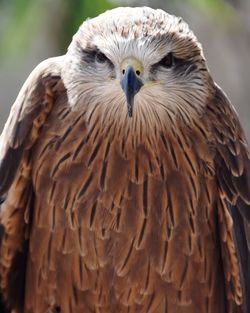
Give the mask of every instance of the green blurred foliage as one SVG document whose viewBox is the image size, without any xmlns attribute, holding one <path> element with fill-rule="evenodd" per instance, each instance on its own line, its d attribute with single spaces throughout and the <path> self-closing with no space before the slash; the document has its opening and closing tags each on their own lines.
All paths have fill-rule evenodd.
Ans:
<svg viewBox="0 0 250 313">
<path fill-rule="evenodd" d="M 231 22 L 235 21 L 236 17 L 234 8 L 233 7 L 228 1 L 224 0 L 188 0 L 194 7 L 200 10 L 218 21 L 225 23 Z"/>
<path fill-rule="evenodd" d="M 38 21 L 35 17 L 38 11 L 38 1 L 28 0 L 20 0 L 8 1 L 0 0 L 0 57 L 5 56 L 13 55 L 18 54 L 23 50 L 36 31 L 38 26 L 39 26 Z M 30 31 L 32 28 L 32 32 Z"/>
<path fill-rule="evenodd" d="M 76 32 L 78 28 L 86 18 L 95 16 L 107 10 L 112 8 L 113 6 L 109 1 L 103 0 L 63 0 L 65 13 L 63 22 L 59 28 L 60 32 L 59 33 L 59 43 L 61 50 L 65 50 L 71 40 L 72 35 Z"/>
<path fill-rule="evenodd" d="M 0 0 L 0 58 L 14 56 L 23 52 L 32 41 L 35 35 L 39 33 L 39 28 L 44 27 L 46 23 L 49 23 L 49 34 L 53 39 L 54 43 L 58 48 L 59 52 L 64 52 L 70 41 L 73 35 L 84 20 L 89 17 L 93 17 L 102 12 L 113 7 L 113 5 L 107 0 L 22 0 Z"/>
</svg>

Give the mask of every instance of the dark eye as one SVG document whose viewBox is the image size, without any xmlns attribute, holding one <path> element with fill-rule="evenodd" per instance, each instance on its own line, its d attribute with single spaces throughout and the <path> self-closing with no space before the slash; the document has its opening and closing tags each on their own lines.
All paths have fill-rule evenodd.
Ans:
<svg viewBox="0 0 250 313">
<path fill-rule="evenodd" d="M 84 62 L 91 64 L 92 63 L 96 63 L 94 62 L 101 64 L 106 64 L 112 69 L 115 67 L 108 57 L 98 49 L 82 49 L 82 54 Z"/>
<path fill-rule="evenodd" d="M 109 61 L 109 60 L 104 53 L 103 53 L 99 51 L 95 53 L 97 54 L 96 55 L 95 57 L 96 61 L 100 63 L 104 63 L 108 61 Z"/>
<path fill-rule="evenodd" d="M 174 61 L 175 59 L 172 53 L 171 52 L 167 54 L 159 63 L 159 65 L 164 66 L 162 67 L 170 68 L 174 65 Z"/>
</svg>

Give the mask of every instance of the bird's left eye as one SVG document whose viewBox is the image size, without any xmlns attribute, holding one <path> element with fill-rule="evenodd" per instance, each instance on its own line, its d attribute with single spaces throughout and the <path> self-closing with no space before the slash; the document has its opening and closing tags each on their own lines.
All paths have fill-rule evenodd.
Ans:
<svg viewBox="0 0 250 313">
<path fill-rule="evenodd" d="M 104 53 L 103 53 L 99 51 L 96 53 L 96 54 L 95 58 L 97 62 L 101 63 L 105 63 L 105 62 L 109 61 L 109 60 Z"/>
<path fill-rule="evenodd" d="M 171 52 L 167 54 L 159 63 L 159 65 L 160 65 L 167 68 L 171 68 L 174 64 L 174 57 L 172 53 Z"/>
</svg>

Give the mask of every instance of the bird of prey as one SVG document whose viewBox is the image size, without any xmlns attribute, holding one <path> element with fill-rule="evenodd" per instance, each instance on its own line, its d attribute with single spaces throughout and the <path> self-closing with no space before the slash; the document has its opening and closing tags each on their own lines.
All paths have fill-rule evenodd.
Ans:
<svg viewBox="0 0 250 313">
<path fill-rule="evenodd" d="M 1 211 L 0 286 L 6 309 L 18 313 L 250 313 L 250 158 L 247 143 L 235 110 L 223 92 L 214 82 L 209 72 L 201 46 L 187 24 L 180 18 L 168 14 L 161 10 L 140 7 L 114 9 L 84 22 L 74 37 L 65 55 L 44 61 L 32 72 L 22 88 L 12 108 L 0 140 L 0 194 L 2 198 Z"/>
</svg>

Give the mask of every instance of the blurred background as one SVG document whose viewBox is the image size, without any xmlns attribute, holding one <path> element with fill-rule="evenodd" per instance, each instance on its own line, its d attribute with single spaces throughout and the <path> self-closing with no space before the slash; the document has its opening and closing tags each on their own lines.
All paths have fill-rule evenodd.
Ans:
<svg viewBox="0 0 250 313">
<path fill-rule="evenodd" d="M 72 36 L 77 30 L 82 21 L 88 17 L 92 17 L 108 9 L 118 6 L 149 6 L 163 9 L 170 13 L 181 16 L 187 21 L 203 46 L 210 70 L 215 80 L 225 91 L 238 111 L 240 119 L 250 142 L 250 14 L 250 0 L 138 0 L 123 1 L 93 0 L 0 0 L 0 129 L 2 129 L 8 115 L 10 108 L 27 76 L 38 63 L 46 58 L 65 53 Z"/>
</svg>

